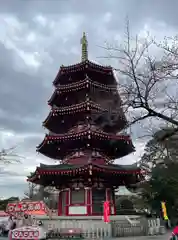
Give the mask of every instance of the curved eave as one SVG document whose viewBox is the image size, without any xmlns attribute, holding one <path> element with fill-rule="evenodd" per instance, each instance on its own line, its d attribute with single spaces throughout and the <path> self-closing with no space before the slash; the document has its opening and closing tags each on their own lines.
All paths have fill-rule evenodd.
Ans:
<svg viewBox="0 0 178 240">
<path fill-rule="evenodd" d="M 51 110 L 46 118 L 42 123 L 42 126 L 45 127 L 46 127 L 47 124 L 53 116 L 53 111 Z"/>
<path fill-rule="evenodd" d="M 52 141 L 52 140 L 56 141 L 56 140 L 61 142 L 63 141 L 70 140 L 74 140 L 79 139 L 84 137 L 88 137 L 88 139 L 91 139 L 91 136 L 100 138 L 108 140 L 123 140 L 127 141 L 132 142 L 129 135 L 119 135 L 104 133 L 106 132 L 95 131 L 90 128 L 88 128 L 84 131 L 81 131 L 77 133 L 61 134 L 60 136 L 56 136 L 46 135 L 45 140 L 48 141 Z"/>
<path fill-rule="evenodd" d="M 50 99 L 48 101 L 48 105 L 52 105 L 53 102 L 58 95 L 58 92 L 56 88 L 52 95 Z"/>
<path fill-rule="evenodd" d="M 29 177 L 27 178 L 27 182 L 37 183 L 39 180 L 39 174 L 38 176 L 36 172 L 34 175 L 35 176 Z"/>
<path fill-rule="evenodd" d="M 55 113 L 54 115 L 50 113 L 42 125 L 48 130 L 57 134 L 61 134 L 68 131 L 73 128 L 77 128 L 77 123 L 81 120 L 85 121 L 86 117 L 86 115 L 91 115 L 91 121 L 94 120 L 93 114 L 99 114 L 100 112 L 99 110 L 92 108 L 93 109 L 79 111 L 79 109 L 76 110 L 78 111 L 68 113 L 66 114 L 59 114 Z M 104 131 L 109 132 L 115 132 L 116 128 L 119 132 L 120 131 L 125 128 L 126 125 L 127 127 L 127 121 L 119 118 L 118 116 L 118 119 L 115 124 L 111 126 L 107 125 L 106 124 L 103 128 Z M 64 123 L 64 121 L 69 123 L 67 126 L 63 124 L 58 125 L 56 124 L 63 123 Z M 118 130 L 118 125 L 121 128 L 119 129 Z M 104 112 L 105 111 L 101 112 L 104 113 Z"/>
<path fill-rule="evenodd" d="M 61 156 L 59 156 L 55 154 L 53 155 L 47 151 L 45 151 L 46 145 L 41 146 L 43 147 L 37 149 L 36 151 L 41 154 L 51 159 L 54 159 L 59 160 L 64 159 L 65 155 L 66 157 L 67 151 L 66 154 L 64 154 L 64 156 L 59 155 Z M 115 157 L 115 155 L 112 156 L 108 154 L 108 156 L 110 156 L 113 160 L 114 162 L 114 159 L 122 158 L 126 156 L 127 156 L 135 151 L 135 149 L 131 147 L 130 148 L 130 149 L 126 151 L 128 152 L 126 152 L 123 154 L 124 153 L 117 154 L 117 157 Z M 73 152 L 75 150 L 74 148 Z"/>
<path fill-rule="evenodd" d="M 93 81 L 88 77 L 84 78 L 86 79 L 80 81 L 69 84 L 61 85 L 57 86 L 55 91 L 52 96 L 48 102 L 50 103 L 54 98 L 56 95 L 57 94 L 63 93 L 70 92 L 82 89 L 88 88 L 92 86 L 93 87 L 102 88 L 100 89 L 105 89 L 105 91 L 117 91 L 117 85 L 108 85 Z"/>
<path fill-rule="evenodd" d="M 136 169 L 129 170 L 125 169 L 107 169 L 105 165 L 104 167 L 103 165 L 98 166 L 94 164 L 87 164 L 85 165 L 77 166 L 73 169 L 71 169 L 70 164 L 67 169 L 65 165 L 65 169 L 55 169 L 54 170 L 55 166 L 50 166 L 52 167 L 51 169 L 48 165 L 47 169 L 45 168 L 39 168 L 38 176 L 34 179 L 30 181 L 34 183 L 47 186 L 47 185 L 51 184 L 62 188 L 62 183 L 60 186 L 59 185 L 59 178 L 61 183 L 63 182 L 63 180 L 66 184 L 70 178 L 76 176 L 76 175 L 81 176 L 85 176 L 86 178 L 90 176 L 95 178 L 98 174 L 104 178 L 105 179 L 110 181 L 115 185 L 120 185 L 120 181 L 123 181 L 123 184 L 125 184 L 129 186 L 133 185 L 135 186 L 144 179 L 143 175 L 141 174 L 140 170 Z M 60 167 L 63 166 L 62 164 Z"/>
<path fill-rule="evenodd" d="M 125 148 L 125 152 L 118 150 L 117 157 L 123 157 L 135 151 L 134 147 L 131 140 L 129 136 L 119 136 L 111 134 L 109 135 L 105 133 L 102 133 L 94 131 L 88 130 L 89 131 L 85 131 L 78 133 L 73 133 L 66 135 L 67 134 L 62 134 L 59 136 L 52 136 L 46 135 L 46 136 L 41 144 L 37 147 L 37 151 L 46 156 L 52 158 L 60 159 L 64 157 L 61 156 L 65 155 L 63 151 L 63 155 L 60 154 L 60 157 L 57 157 L 54 151 L 54 156 L 51 155 L 46 148 L 47 147 L 46 144 L 49 145 L 53 144 L 52 145 L 56 143 L 59 144 L 63 143 L 67 141 L 67 142 L 85 139 L 88 139 L 90 142 L 92 139 L 93 138 L 101 140 L 115 140 L 117 145 L 117 140 L 123 141 L 127 143 L 128 147 L 129 148 Z"/>
<path fill-rule="evenodd" d="M 52 109 L 46 119 L 44 120 L 43 125 L 44 126 L 48 125 L 47 124 L 53 116 L 68 115 L 75 113 L 76 113 L 84 111 L 89 111 L 93 110 L 100 111 L 107 111 L 107 109 L 104 109 L 102 108 L 97 104 L 91 101 L 87 101 L 85 102 L 71 106 L 67 107 L 63 107 L 55 109 Z"/>
<path fill-rule="evenodd" d="M 51 175 L 53 174 L 58 175 L 63 174 L 61 175 L 68 173 L 73 173 L 77 172 L 78 173 L 79 171 L 82 172 L 88 169 L 88 165 L 76 165 L 74 168 L 72 165 L 72 168 L 69 164 L 67 168 L 65 166 L 65 169 L 60 169 L 63 164 L 62 164 L 58 167 L 55 166 L 51 167 L 51 170 L 48 166 L 46 170 L 46 168 L 39 168 L 39 174 L 42 175 Z"/>
<path fill-rule="evenodd" d="M 41 143 L 36 147 L 36 151 L 39 151 L 42 146 L 44 146 L 48 138 L 48 136 L 49 135 L 45 134 L 45 137 Z"/>
<path fill-rule="evenodd" d="M 54 81 L 53 82 L 54 85 L 56 85 L 60 76 L 61 75 L 62 75 L 69 72 L 74 72 L 78 70 L 83 70 L 89 67 L 92 68 L 92 69 L 97 71 L 97 70 L 102 72 L 106 74 L 112 74 L 112 67 L 110 66 L 104 66 L 96 64 L 88 60 L 86 60 L 86 61 L 78 63 L 79 64 L 76 64 L 68 66 L 61 66 L 57 75 Z"/>
<path fill-rule="evenodd" d="M 37 178 L 37 176 L 32 177 L 28 178 L 27 177 L 27 182 L 36 182 Z"/>
<path fill-rule="evenodd" d="M 48 105 L 52 106 L 54 103 L 56 98 L 61 95 L 67 93 L 78 91 L 84 89 L 95 88 L 99 88 L 103 89 L 108 92 L 117 91 L 117 87 L 105 86 L 103 85 L 105 84 L 98 84 L 96 83 L 92 84 L 91 82 L 87 82 L 83 84 L 80 84 L 79 82 L 78 86 L 71 86 L 70 88 L 70 84 L 65 85 L 65 87 L 64 88 L 61 84 L 61 86 L 56 88 L 50 99 L 48 101 Z"/>
<path fill-rule="evenodd" d="M 124 169 L 124 167 L 118 165 L 118 169 L 115 168 L 116 165 L 113 164 L 113 169 L 111 164 L 110 168 L 109 166 L 108 168 L 107 165 L 92 164 L 78 165 L 72 165 L 72 167 L 69 165 L 65 165 L 65 169 L 60 168 L 64 166 L 64 164 L 62 164 L 57 166 L 55 165 L 54 165 L 43 167 L 38 167 L 38 175 L 58 175 L 68 173 L 81 173 L 86 171 L 87 170 L 99 172 L 119 174 L 125 174 L 129 175 L 136 174 L 140 174 L 141 172 L 142 171 L 138 168 Z"/>
<path fill-rule="evenodd" d="M 112 69 L 112 67 L 110 66 L 106 66 L 100 65 L 88 60 L 84 61 L 83 61 L 79 63 L 67 66 L 63 66 L 62 65 L 61 70 L 71 70 L 76 69 L 76 68 L 85 66 L 87 63 L 90 67 L 91 66 L 95 68 L 99 68 L 105 71 L 111 71 Z"/>
</svg>

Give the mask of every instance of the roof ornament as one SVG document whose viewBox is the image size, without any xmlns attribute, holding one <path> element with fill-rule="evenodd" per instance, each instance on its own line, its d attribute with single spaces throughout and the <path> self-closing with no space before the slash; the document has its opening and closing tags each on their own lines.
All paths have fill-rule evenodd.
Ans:
<svg viewBox="0 0 178 240">
<path fill-rule="evenodd" d="M 85 32 L 83 32 L 83 35 L 81 39 L 82 51 L 81 61 L 83 62 L 87 60 L 88 60 L 88 43 Z"/>
</svg>

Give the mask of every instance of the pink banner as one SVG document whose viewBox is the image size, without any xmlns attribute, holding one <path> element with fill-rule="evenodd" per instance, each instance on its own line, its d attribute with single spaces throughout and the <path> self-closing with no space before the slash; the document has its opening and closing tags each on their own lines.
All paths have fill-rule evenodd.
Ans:
<svg viewBox="0 0 178 240">
<path fill-rule="evenodd" d="M 110 222 L 109 216 L 110 214 L 110 205 L 109 201 L 105 201 L 104 204 L 104 208 L 103 206 L 104 212 L 104 222 Z"/>
</svg>

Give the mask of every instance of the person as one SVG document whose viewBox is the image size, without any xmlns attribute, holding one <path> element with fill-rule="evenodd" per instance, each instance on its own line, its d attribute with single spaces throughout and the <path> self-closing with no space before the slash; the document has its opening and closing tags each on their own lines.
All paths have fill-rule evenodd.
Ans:
<svg viewBox="0 0 178 240">
<path fill-rule="evenodd" d="M 12 229 L 13 225 L 13 220 L 12 216 L 9 216 L 8 222 L 5 224 L 3 235 L 8 236 L 9 231 Z"/>
<path fill-rule="evenodd" d="M 38 225 L 39 226 L 43 226 L 43 224 L 41 220 L 39 220 Z"/>
<path fill-rule="evenodd" d="M 178 239 L 178 221 L 176 225 L 177 226 L 173 229 L 172 233 L 171 240 L 174 240 Z"/>
<path fill-rule="evenodd" d="M 17 218 L 15 216 L 13 219 L 12 227 L 11 225 L 11 230 L 14 230 L 17 226 Z"/>
<path fill-rule="evenodd" d="M 27 214 L 24 214 L 23 222 L 23 226 L 31 226 L 32 225 L 32 221 L 31 217 Z"/>
</svg>

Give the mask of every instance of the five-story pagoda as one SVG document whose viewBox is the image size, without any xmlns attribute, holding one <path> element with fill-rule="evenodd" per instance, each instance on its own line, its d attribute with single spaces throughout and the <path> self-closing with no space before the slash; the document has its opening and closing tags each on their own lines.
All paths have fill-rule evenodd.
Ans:
<svg viewBox="0 0 178 240">
<path fill-rule="evenodd" d="M 44 186 L 52 186 L 59 190 L 58 215 L 103 215 L 103 202 L 107 200 L 110 201 L 111 209 L 111 214 L 115 214 L 115 198 L 114 191 L 118 186 L 123 185 L 129 186 L 140 181 L 142 177 L 140 169 L 135 165 L 120 165 L 112 164 L 113 160 L 125 156 L 135 150 L 129 135 L 118 134 L 126 126 L 127 122 L 121 106 L 121 101 L 117 89 L 117 83 L 111 67 L 106 67 L 98 65 L 88 60 L 87 39 L 84 33 L 81 41 L 82 47 L 82 54 L 81 63 L 74 65 L 65 67 L 61 66 L 59 71 L 53 83 L 55 90 L 48 103 L 51 107 L 51 111 L 43 124 L 49 131 L 42 143 L 37 147 L 37 151 L 51 158 L 59 161 L 59 165 L 46 165 L 42 164 L 36 168 L 34 175 L 27 180 Z"/>
</svg>

